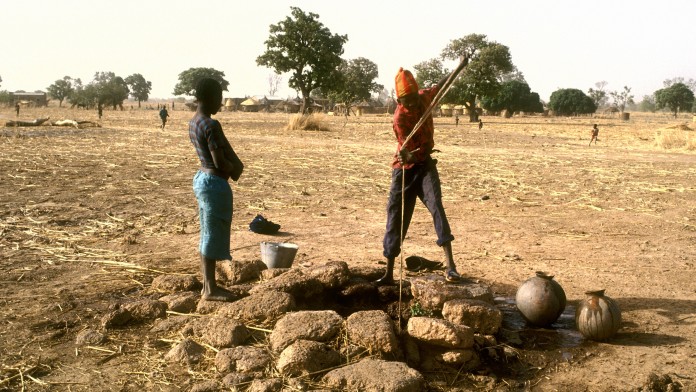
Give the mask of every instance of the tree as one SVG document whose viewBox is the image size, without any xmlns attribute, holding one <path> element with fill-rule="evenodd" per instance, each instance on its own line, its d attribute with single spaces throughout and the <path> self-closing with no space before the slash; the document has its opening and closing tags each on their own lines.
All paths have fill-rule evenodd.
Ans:
<svg viewBox="0 0 696 392">
<path fill-rule="evenodd" d="M 81 79 L 78 78 L 73 80 L 73 92 L 68 96 L 68 100 L 71 104 L 71 108 L 74 108 L 75 106 L 85 108 L 92 108 L 96 106 L 98 98 L 98 93 L 96 88 L 93 84 L 89 84 L 85 86 L 83 86 Z"/>
<path fill-rule="evenodd" d="M 138 107 L 141 108 L 141 101 L 148 101 L 150 92 L 152 88 L 152 85 L 150 81 L 146 81 L 144 77 L 140 73 L 136 73 L 129 76 L 125 79 L 125 83 L 129 86 L 130 90 L 130 94 L 134 99 L 138 101 Z"/>
<path fill-rule="evenodd" d="M 0 87 L 2 82 L 2 77 L 0 75 Z"/>
<path fill-rule="evenodd" d="M 375 80 L 378 76 L 378 68 L 376 64 L 370 60 L 363 57 L 347 61 L 345 59 L 340 66 L 336 69 L 334 84 L 327 90 L 327 94 L 330 99 L 344 104 L 346 109 L 345 115 L 349 116 L 349 108 L 352 103 L 370 99 L 373 93 L 378 93 L 385 87 L 375 82 Z"/>
<path fill-rule="evenodd" d="M 10 106 L 12 98 L 11 97 L 10 92 L 6 90 L 0 90 L 0 105 Z"/>
<path fill-rule="evenodd" d="M 269 96 L 275 96 L 275 95 L 278 90 L 279 86 L 282 81 L 282 76 L 277 74 L 269 74 L 268 79 L 269 87 L 269 91 L 268 89 Z"/>
<path fill-rule="evenodd" d="M 671 79 L 667 79 L 663 82 L 663 86 L 666 88 L 671 86 L 677 83 L 681 83 L 684 84 L 695 93 L 696 93 L 696 80 L 691 78 L 687 80 L 686 81 L 684 77 L 676 77 Z"/>
<path fill-rule="evenodd" d="M 413 67 L 416 74 L 415 78 L 419 86 L 423 88 L 428 88 L 442 80 L 449 72 L 445 69 L 441 60 L 436 58 L 418 64 Z"/>
<path fill-rule="evenodd" d="M 657 109 L 668 108 L 673 113 L 675 118 L 677 117 L 677 113 L 691 110 L 694 104 L 694 93 L 688 86 L 683 83 L 678 82 L 668 87 L 658 90 L 654 93 L 656 106 Z"/>
<path fill-rule="evenodd" d="M 640 111 L 645 112 L 653 112 L 653 114 L 656 110 L 656 106 L 654 97 L 650 95 L 645 95 L 642 100 L 639 104 L 638 106 Z"/>
<path fill-rule="evenodd" d="M 561 89 L 554 91 L 551 95 L 549 103 L 549 108 L 554 111 L 556 115 L 562 115 L 566 116 L 573 115 L 594 113 L 596 111 L 597 107 L 592 99 L 588 96 L 584 94 L 581 90 L 569 88 L 570 89 Z"/>
<path fill-rule="evenodd" d="M 465 57 L 469 61 L 467 65 L 453 84 L 449 92 L 443 99 L 442 103 L 463 103 L 469 113 L 470 122 L 478 121 L 478 114 L 475 109 L 477 99 L 484 96 L 495 96 L 500 86 L 500 79 L 507 74 L 515 71 L 508 47 L 496 42 L 488 41 L 485 35 L 471 34 L 459 39 L 454 40 L 442 51 L 441 58 L 445 60 L 459 60 Z"/>
<path fill-rule="evenodd" d="M 623 113 L 627 104 L 634 104 L 634 99 L 633 101 L 634 96 L 630 94 L 631 88 L 624 86 L 623 91 L 613 91 L 609 93 L 613 100 L 614 104 L 619 111 Z"/>
<path fill-rule="evenodd" d="M 312 13 L 306 13 L 297 7 L 290 7 L 292 15 L 274 25 L 270 25 L 270 37 L 265 41 L 266 51 L 256 59 L 257 64 L 274 69 L 277 74 L 292 72 L 288 82 L 290 87 L 301 93 L 303 98 L 303 114 L 308 110 L 311 91 L 317 88 L 332 89 L 334 71 L 342 62 L 343 46 L 347 39 L 347 35 L 334 34 L 318 20 L 319 15 Z"/>
<path fill-rule="evenodd" d="M 506 117 L 510 117 L 515 112 L 521 111 L 530 112 L 543 112 L 543 106 L 540 101 L 538 93 L 533 93 L 527 83 L 519 80 L 511 80 L 502 83 L 501 87 L 495 96 L 481 98 L 482 108 L 497 112 L 506 110 Z"/>
<path fill-rule="evenodd" d="M 118 105 L 123 111 L 123 101 L 127 99 L 130 92 L 129 87 L 122 77 L 116 75 L 112 72 L 97 72 L 91 84 L 95 87 L 97 94 L 97 105 L 109 105 L 115 110 Z"/>
<path fill-rule="evenodd" d="M 605 81 L 602 81 L 595 83 L 596 89 L 591 88 L 588 90 L 588 94 L 598 108 L 604 106 L 607 101 L 607 94 L 605 88 L 608 83 Z"/>
<path fill-rule="evenodd" d="M 197 83 L 202 79 L 207 78 L 212 78 L 220 83 L 223 91 L 227 91 L 227 87 L 229 86 L 229 82 L 224 79 L 225 75 L 224 72 L 211 68 L 204 68 L 200 67 L 198 68 L 190 68 L 184 71 L 179 74 L 179 81 L 175 86 L 173 93 L 175 95 L 181 95 L 194 96 Z"/>
<path fill-rule="evenodd" d="M 64 78 L 56 80 L 54 83 L 47 87 L 47 92 L 50 97 L 59 101 L 59 107 L 62 107 L 62 103 L 64 99 L 68 98 L 74 91 L 72 83 L 72 78 L 68 76 L 64 76 Z"/>
</svg>

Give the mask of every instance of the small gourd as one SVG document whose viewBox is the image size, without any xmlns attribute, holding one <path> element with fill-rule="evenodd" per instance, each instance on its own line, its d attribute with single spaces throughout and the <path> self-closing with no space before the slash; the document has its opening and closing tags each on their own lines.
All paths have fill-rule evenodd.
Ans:
<svg viewBox="0 0 696 392">
<path fill-rule="evenodd" d="M 564 311 L 566 304 L 566 296 L 562 287 L 554 280 L 552 276 L 538 270 L 535 276 L 522 283 L 516 294 L 516 306 L 524 318 L 529 324 L 542 327 L 548 326 L 557 320 Z"/>
<path fill-rule="evenodd" d="M 577 306 L 575 315 L 577 328 L 585 338 L 598 341 L 604 341 L 614 336 L 621 326 L 621 311 L 616 301 L 604 295 L 604 290 L 585 292 L 586 296 Z"/>
</svg>

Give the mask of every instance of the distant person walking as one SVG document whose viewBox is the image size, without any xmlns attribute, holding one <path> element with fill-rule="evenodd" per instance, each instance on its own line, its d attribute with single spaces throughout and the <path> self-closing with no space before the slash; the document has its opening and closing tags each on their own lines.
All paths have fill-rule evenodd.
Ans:
<svg viewBox="0 0 696 392">
<path fill-rule="evenodd" d="M 594 124 L 594 126 L 592 130 L 591 131 L 591 139 L 589 143 L 590 147 L 591 145 L 593 140 L 595 141 L 595 145 L 596 145 L 598 138 L 599 129 L 597 124 Z"/>
<path fill-rule="evenodd" d="M 459 122 L 459 118 L 458 114 L 455 114 L 455 126 L 458 126 Z"/>
<path fill-rule="evenodd" d="M 483 123 L 482 120 L 479 119 L 478 127 L 479 131 L 481 131 L 483 127 Z"/>
<path fill-rule="evenodd" d="M 164 130 L 167 121 L 167 117 L 169 117 L 169 115 L 165 105 L 164 104 L 162 108 L 159 112 L 159 116 L 162 122 L 161 129 Z"/>
<path fill-rule="evenodd" d="M 103 113 L 103 109 L 101 104 L 98 104 L 98 116 L 99 120 L 101 120 Z"/>
<path fill-rule="evenodd" d="M 20 112 L 20 105 L 18 101 L 15 106 L 16 113 L 16 117 L 18 117 Z"/>
</svg>

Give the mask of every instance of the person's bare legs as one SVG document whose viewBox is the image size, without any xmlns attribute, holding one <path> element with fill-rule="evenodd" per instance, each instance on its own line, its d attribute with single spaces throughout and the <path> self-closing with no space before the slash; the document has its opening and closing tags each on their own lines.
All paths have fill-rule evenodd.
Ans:
<svg viewBox="0 0 696 392">
<path fill-rule="evenodd" d="M 444 252 L 447 265 L 446 278 L 447 282 L 456 282 L 462 279 L 457 272 L 455 262 L 454 264 L 451 242 L 447 242 L 442 245 L 442 248 Z"/>
<path fill-rule="evenodd" d="M 393 273 L 393 271 L 395 260 L 394 258 L 388 258 L 387 261 L 387 265 L 385 273 L 382 278 L 378 279 L 374 283 L 378 285 L 390 285 L 394 284 Z"/>
<path fill-rule="evenodd" d="M 218 301 L 229 302 L 235 299 L 233 294 L 227 290 L 217 286 L 215 278 L 215 272 L 216 260 L 207 258 L 201 254 L 201 266 L 203 277 L 203 288 L 201 292 L 203 299 L 210 301 Z"/>
</svg>

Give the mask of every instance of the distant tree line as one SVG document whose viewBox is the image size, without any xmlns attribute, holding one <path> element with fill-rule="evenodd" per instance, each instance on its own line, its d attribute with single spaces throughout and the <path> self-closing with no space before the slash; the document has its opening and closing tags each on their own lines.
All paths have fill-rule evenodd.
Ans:
<svg viewBox="0 0 696 392">
<path fill-rule="evenodd" d="M 50 98 L 58 100 L 60 108 L 64 100 L 70 103 L 71 107 L 95 108 L 100 107 L 110 107 L 123 109 L 123 103 L 129 96 L 138 101 L 138 106 L 141 107 L 141 101 L 147 101 L 152 87 L 151 82 L 146 80 L 141 74 L 137 73 L 124 78 L 118 76 L 113 72 L 96 72 L 92 81 L 87 84 L 83 84 L 80 78 L 73 79 L 69 75 L 57 80 L 46 89 Z"/>
<path fill-rule="evenodd" d="M 653 111 L 665 109 L 674 113 L 695 111 L 694 94 L 696 83 L 693 79 L 676 78 L 665 81 L 664 87 L 636 104 L 630 87 L 624 86 L 622 90 L 606 91 L 607 81 L 598 82 L 587 93 L 575 88 L 562 88 L 553 92 L 548 103 L 542 102 L 538 94 L 531 90 L 522 73 L 515 66 L 507 46 L 490 40 L 483 34 L 471 34 L 450 41 L 442 50 L 439 57 L 423 61 L 413 67 L 420 87 L 429 87 L 451 72 L 445 64 L 467 59 L 468 63 L 440 102 L 465 105 L 470 121 L 478 121 L 477 106 L 495 113 L 504 111 L 509 115 L 516 112 L 541 112 L 548 108 L 558 115 L 590 114 L 607 105 L 609 110 L 622 112 L 628 108 Z M 323 98 L 348 106 L 370 99 L 375 94 L 385 101 L 395 101 L 394 94 L 375 82 L 379 75 L 377 65 L 367 58 L 343 59 L 344 45 L 348 40 L 348 36 L 333 33 L 319 21 L 319 14 L 305 12 L 297 7 L 290 7 L 290 16 L 270 26 L 264 52 L 256 58 L 257 65 L 271 68 L 276 73 L 269 78 L 269 94 L 274 95 L 283 74 L 289 73 L 288 84 L 302 96 L 304 113 L 308 110 L 312 98 Z M 134 74 L 123 78 L 111 72 L 96 72 L 91 83 L 83 84 L 81 80 L 65 76 L 48 87 L 48 96 L 59 101 L 60 107 L 65 99 L 73 106 L 93 108 L 99 106 L 121 107 L 129 95 L 140 103 L 148 100 L 152 85 L 141 74 Z M 174 95 L 194 96 L 197 81 L 208 76 L 218 81 L 226 92 L 229 85 L 224 73 L 213 68 L 197 67 L 182 71 L 173 91 Z M 0 91 L 0 103 L 4 97 Z"/>
</svg>

